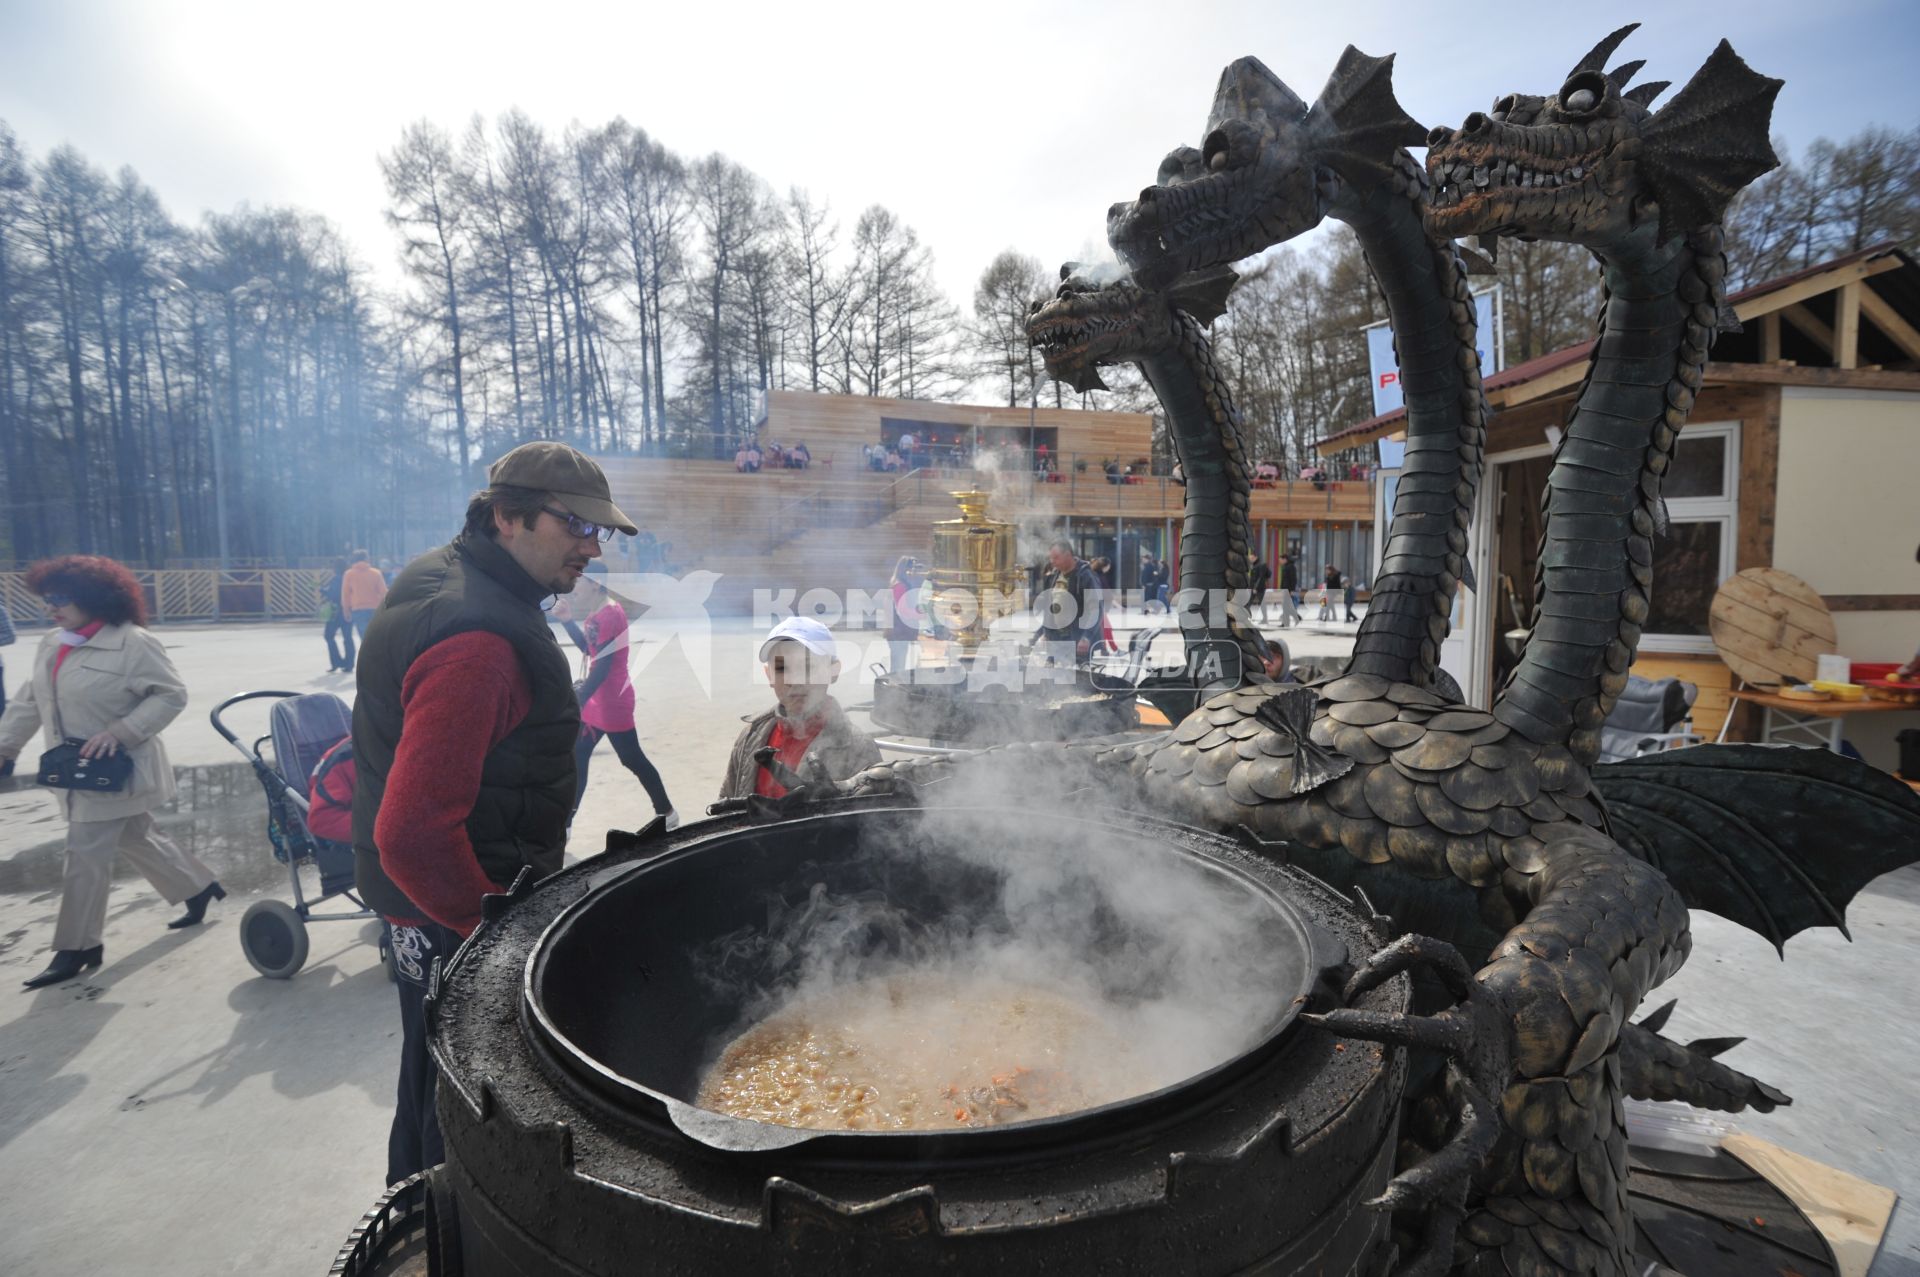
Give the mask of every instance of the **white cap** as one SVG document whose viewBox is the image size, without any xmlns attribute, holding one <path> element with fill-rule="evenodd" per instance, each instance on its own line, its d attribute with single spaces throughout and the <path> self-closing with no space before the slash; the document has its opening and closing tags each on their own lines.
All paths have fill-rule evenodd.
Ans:
<svg viewBox="0 0 1920 1277">
<path fill-rule="evenodd" d="M 769 659 L 772 647 L 779 641 L 792 640 L 800 643 L 817 656 L 834 658 L 838 653 L 837 644 L 827 626 L 813 618 L 795 616 L 780 622 L 769 633 L 759 648 L 759 659 L 764 662 Z"/>
</svg>

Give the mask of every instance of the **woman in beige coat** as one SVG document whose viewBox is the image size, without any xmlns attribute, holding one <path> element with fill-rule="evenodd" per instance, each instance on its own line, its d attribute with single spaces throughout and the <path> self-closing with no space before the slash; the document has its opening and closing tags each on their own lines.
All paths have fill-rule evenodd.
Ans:
<svg viewBox="0 0 1920 1277">
<path fill-rule="evenodd" d="M 29 681 L 0 718 L 0 759 L 16 757 L 38 732 L 44 750 L 68 740 L 82 740 L 81 755 L 96 758 L 124 752 L 134 762 L 131 778 L 116 792 L 61 791 L 68 827 L 62 901 L 53 939 L 54 957 L 47 969 L 24 983 L 29 989 L 59 983 L 103 962 L 102 938 L 115 855 L 123 852 L 169 903 L 186 902 L 186 913 L 169 927 L 199 924 L 210 902 L 226 894 L 207 867 L 158 832 L 151 814 L 175 796 L 173 772 L 158 735 L 187 705 L 187 690 L 158 640 L 145 627 L 144 597 L 132 575 L 114 560 L 93 556 L 67 556 L 36 564 L 27 574 L 27 586 L 41 596 L 56 627 L 39 643 Z"/>
</svg>

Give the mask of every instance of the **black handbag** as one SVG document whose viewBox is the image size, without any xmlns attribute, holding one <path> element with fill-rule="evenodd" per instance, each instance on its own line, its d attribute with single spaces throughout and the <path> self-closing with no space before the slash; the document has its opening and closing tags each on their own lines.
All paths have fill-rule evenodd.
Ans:
<svg viewBox="0 0 1920 1277">
<path fill-rule="evenodd" d="M 44 786 L 94 792 L 114 792 L 125 788 L 134 771 L 134 761 L 124 750 L 93 758 L 82 757 L 80 751 L 84 741 L 78 738 L 67 738 L 59 745 L 43 753 L 38 764 L 38 783 Z"/>
</svg>

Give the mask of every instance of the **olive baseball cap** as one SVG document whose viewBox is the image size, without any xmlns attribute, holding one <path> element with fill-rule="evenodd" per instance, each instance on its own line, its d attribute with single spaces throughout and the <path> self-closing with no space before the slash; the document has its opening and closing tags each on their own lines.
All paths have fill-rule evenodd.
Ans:
<svg viewBox="0 0 1920 1277">
<path fill-rule="evenodd" d="M 637 535 L 637 524 L 611 502 L 609 485 L 601 468 L 590 458 L 568 445 L 551 441 L 535 441 L 518 446 L 496 461 L 489 470 L 490 484 L 542 490 L 552 494 L 564 508 L 586 521 L 617 528 L 629 535 Z"/>
</svg>

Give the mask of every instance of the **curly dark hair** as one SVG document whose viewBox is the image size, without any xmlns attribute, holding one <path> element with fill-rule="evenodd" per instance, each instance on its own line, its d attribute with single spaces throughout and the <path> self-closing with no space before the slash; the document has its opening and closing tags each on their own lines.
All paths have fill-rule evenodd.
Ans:
<svg viewBox="0 0 1920 1277">
<path fill-rule="evenodd" d="M 130 623 L 145 626 L 148 621 L 144 591 L 130 571 L 122 564 L 107 557 L 88 555 L 69 555 L 41 561 L 29 567 L 25 577 L 26 586 L 36 594 L 62 593 L 70 596 L 75 604 L 90 617 L 112 624 Z"/>
<path fill-rule="evenodd" d="M 496 485 L 474 494 L 470 499 L 464 522 L 464 535 L 497 538 L 498 533 L 492 514 L 497 507 L 508 520 L 518 519 L 529 530 L 535 525 L 542 507 L 551 499 L 545 491 L 512 485 Z"/>
</svg>

